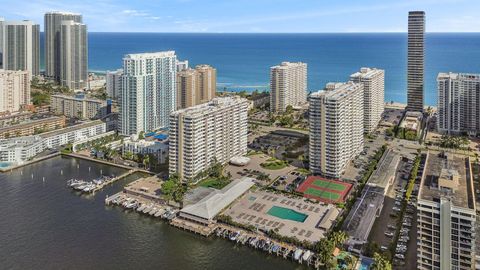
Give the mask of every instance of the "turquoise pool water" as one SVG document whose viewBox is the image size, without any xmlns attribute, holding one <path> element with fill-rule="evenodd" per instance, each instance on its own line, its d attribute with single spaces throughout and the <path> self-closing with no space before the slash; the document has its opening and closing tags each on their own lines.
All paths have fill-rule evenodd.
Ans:
<svg viewBox="0 0 480 270">
<path fill-rule="evenodd" d="M 373 262 L 372 260 L 364 257 L 364 258 L 361 259 L 361 263 L 359 268 L 357 269 L 360 270 L 367 270 L 371 267 L 370 266 Z"/>
<path fill-rule="evenodd" d="M 0 168 L 6 168 L 11 166 L 13 164 L 10 162 L 0 162 Z"/>
<path fill-rule="evenodd" d="M 309 215 L 304 214 L 288 208 L 273 206 L 267 213 L 267 214 L 280 218 L 294 221 L 299 222 L 304 222 L 308 216 Z"/>
</svg>

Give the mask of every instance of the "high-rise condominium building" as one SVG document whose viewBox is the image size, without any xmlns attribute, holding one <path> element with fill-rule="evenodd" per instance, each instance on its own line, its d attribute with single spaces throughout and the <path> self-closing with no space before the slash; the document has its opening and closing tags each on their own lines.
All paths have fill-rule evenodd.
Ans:
<svg viewBox="0 0 480 270">
<path fill-rule="evenodd" d="M 3 39 L 3 25 L 5 21 L 3 17 L 0 17 L 0 69 L 3 69 L 3 44 L 4 46 Z"/>
<path fill-rule="evenodd" d="M 448 73 L 440 73 L 437 78 L 438 96 L 438 107 L 437 126 L 439 131 L 443 133 L 457 135 L 464 133 L 471 135 L 476 135 L 480 133 L 480 74 Z"/>
<path fill-rule="evenodd" d="M 286 107 L 290 105 L 293 106 L 297 106 L 306 102 L 307 90 L 307 64 L 299 62 L 298 63 L 282 62 L 280 65 L 271 67 L 270 72 L 270 107 L 272 112 L 281 112 L 285 111 Z"/>
<path fill-rule="evenodd" d="M 189 67 L 189 62 L 188 60 L 178 61 L 177 59 L 176 68 L 177 72 L 188 69 Z"/>
<path fill-rule="evenodd" d="M 364 120 L 363 113 L 363 104 L 364 100 L 363 85 L 358 83 L 349 82 L 347 83 L 329 83 L 324 91 L 317 92 L 310 95 L 310 105 L 309 109 L 310 125 L 310 133 L 309 152 L 310 168 L 313 173 L 333 178 L 339 178 L 343 173 L 347 164 L 353 157 L 361 152 L 364 144 L 363 127 Z"/>
<path fill-rule="evenodd" d="M 126 55 L 123 60 L 124 64 L 124 71 L 120 101 L 120 113 L 121 133 L 125 135 L 137 134 L 142 131 L 152 131 L 161 128 L 168 127 L 170 113 L 176 109 L 176 56 L 174 51 L 163 51 L 165 52 L 134 54 Z"/>
<path fill-rule="evenodd" d="M 119 69 L 115 71 L 107 71 L 106 76 L 106 90 L 108 97 L 112 98 L 113 99 L 117 99 L 120 94 L 122 87 L 122 81 L 123 69 Z"/>
<path fill-rule="evenodd" d="M 11 112 L 15 112 L 19 111 L 22 105 L 30 104 L 30 86 L 29 71 L 18 71 L 0 70 L 0 113 Z"/>
<path fill-rule="evenodd" d="M 208 65 L 199 65 L 192 69 L 185 69 L 177 73 L 177 109 L 186 108 L 207 102 L 214 98 L 216 94 L 216 69 Z"/>
<path fill-rule="evenodd" d="M 446 154 L 430 152 L 427 157 L 418 195 L 417 206 L 417 269 L 424 270 L 448 270 L 452 269 L 465 270 L 475 269 L 475 254 L 476 212 L 474 188 L 473 184 L 471 162 L 469 157 L 454 155 L 450 153 Z"/>
<path fill-rule="evenodd" d="M 424 45 L 425 41 L 425 12 L 421 11 L 410 11 L 408 19 L 408 64 L 407 79 L 407 110 L 414 111 L 423 112 L 424 98 L 424 65 L 425 49 Z"/>
<path fill-rule="evenodd" d="M 60 84 L 67 87 L 72 90 L 81 90 L 87 87 L 88 81 L 88 59 L 87 36 L 87 25 L 68 20 L 70 21 L 62 21 L 60 35 Z"/>
<path fill-rule="evenodd" d="M 39 75 L 40 55 L 40 34 L 39 25 L 35 24 L 31 21 L 21 21 L 17 22 L 11 21 L 6 21 L 2 23 L 3 27 L 3 68 L 6 70 L 19 70 L 28 71 L 30 76 Z"/>
<path fill-rule="evenodd" d="M 215 98 L 209 102 L 185 109 L 180 110 L 173 112 L 170 116 L 169 173 L 171 174 L 178 173 L 182 179 L 195 181 L 198 174 L 208 168 L 215 162 L 226 163 L 233 157 L 245 155 L 247 151 L 247 114 L 248 100 L 235 96 L 233 97 L 221 97 Z"/>
<path fill-rule="evenodd" d="M 350 76 L 350 80 L 354 82 L 363 84 L 364 94 L 364 132 L 367 133 L 373 132 L 379 123 L 381 119 L 381 115 L 383 114 L 385 105 L 384 100 L 384 80 L 385 74 L 384 70 L 367 68 L 361 68 L 360 72 L 355 73 Z"/>
<path fill-rule="evenodd" d="M 60 38 L 62 26 L 62 21 L 73 21 L 78 23 L 82 23 L 82 15 L 68 12 L 49 12 L 45 14 L 44 19 L 45 45 L 45 67 L 46 71 L 45 73 L 47 77 L 54 79 L 58 82 L 60 82 L 61 70 L 61 38 Z"/>
</svg>

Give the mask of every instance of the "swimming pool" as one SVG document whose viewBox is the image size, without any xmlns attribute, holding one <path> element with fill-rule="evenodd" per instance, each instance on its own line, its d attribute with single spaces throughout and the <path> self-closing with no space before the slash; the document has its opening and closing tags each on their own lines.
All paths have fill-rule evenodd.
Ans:
<svg viewBox="0 0 480 270">
<path fill-rule="evenodd" d="M 358 270 L 367 270 L 371 267 L 369 266 L 374 262 L 370 259 L 365 257 L 362 257 L 360 262 L 360 266 L 359 266 Z"/>
<path fill-rule="evenodd" d="M 304 214 L 288 208 L 274 206 L 268 210 L 267 214 L 283 219 L 291 220 L 294 221 L 299 222 L 303 222 L 307 219 L 308 215 Z"/>
</svg>

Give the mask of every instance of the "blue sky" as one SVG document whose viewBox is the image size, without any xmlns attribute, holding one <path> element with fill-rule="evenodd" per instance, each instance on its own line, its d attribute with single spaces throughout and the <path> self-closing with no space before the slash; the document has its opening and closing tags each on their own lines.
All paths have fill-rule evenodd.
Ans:
<svg viewBox="0 0 480 270">
<path fill-rule="evenodd" d="M 48 11 L 57 10 L 82 13 L 90 31 L 101 32 L 405 32 L 407 28 L 407 11 L 412 10 L 425 10 L 427 14 L 427 32 L 480 32 L 480 21 L 477 16 L 480 9 L 480 0 L 234 0 L 74 0 L 0 0 L 0 15 L 7 20 L 31 19 L 43 26 L 43 14 Z"/>
</svg>

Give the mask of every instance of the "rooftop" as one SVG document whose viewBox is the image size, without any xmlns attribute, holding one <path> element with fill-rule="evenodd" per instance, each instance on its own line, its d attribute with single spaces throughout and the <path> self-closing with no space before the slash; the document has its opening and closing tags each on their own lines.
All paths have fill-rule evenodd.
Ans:
<svg viewBox="0 0 480 270">
<path fill-rule="evenodd" d="M 280 65 L 272 66 L 271 69 L 287 69 L 292 67 L 307 66 L 307 64 L 302 62 L 282 62 Z"/>
<path fill-rule="evenodd" d="M 380 73 L 384 73 L 384 70 L 374 68 L 362 67 L 360 71 L 355 73 L 350 76 L 352 78 L 362 78 L 367 79 L 371 78 L 375 75 L 379 74 Z"/>
<path fill-rule="evenodd" d="M 242 177 L 244 178 L 238 179 L 233 181 L 221 190 L 217 190 L 211 193 L 207 196 L 195 204 L 189 205 L 183 208 L 181 212 L 205 219 L 210 220 L 214 218 L 219 212 L 230 204 L 244 193 L 254 185 L 254 178 Z"/>
<path fill-rule="evenodd" d="M 427 156 L 425 167 L 419 191 L 419 199 L 430 201 L 439 201 L 440 198 L 448 198 L 455 206 L 465 208 L 475 209 L 474 203 L 473 182 L 469 157 L 462 156 L 449 153 L 447 154 L 430 151 Z"/>
<path fill-rule="evenodd" d="M 366 242 L 368 241 L 368 237 L 377 215 L 377 211 L 382 209 L 384 198 L 383 192 L 380 188 L 371 186 L 366 186 L 364 192 L 363 190 L 362 196 L 358 198 L 349 214 L 346 219 L 344 223 L 344 229 L 350 237 L 357 241 Z"/>
<path fill-rule="evenodd" d="M 171 113 L 171 116 L 185 115 L 192 116 L 206 114 L 208 114 L 212 112 L 231 105 L 237 104 L 241 102 L 247 102 L 247 100 L 243 98 L 236 96 L 228 96 L 226 97 L 218 97 L 213 99 L 207 103 L 200 104 L 195 106 L 175 111 Z"/>
<path fill-rule="evenodd" d="M 327 99 L 332 100 L 339 100 L 345 97 L 350 93 L 355 91 L 361 87 L 361 84 L 356 83 L 349 81 L 350 82 L 343 83 L 333 82 L 327 83 L 327 84 L 324 90 L 321 90 L 317 92 L 312 93 L 310 97 L 313 98 L 319 98 L 323 96 Z"/>
<path fill-rule="evenodd" d="M 384 189 L 388 189 L 389 184 L 390 180 L 394 177 L 400 160 L 400 156 L 391 149 L 387 149 L 387 150 L 383 157 L 380 161 L 375 172 L 368 181 L 367 185 L 378 187 Z"/>
<path fill-rule="evenodd" d="M 147 59 L 163 57 L 171 57 L 175 56 L 175 51 L 163 51 L 159 52 L 144 53 L 132 54 L 128 54 L 124 56 L 124 60 L 136 60 Z"/>
</svg>

